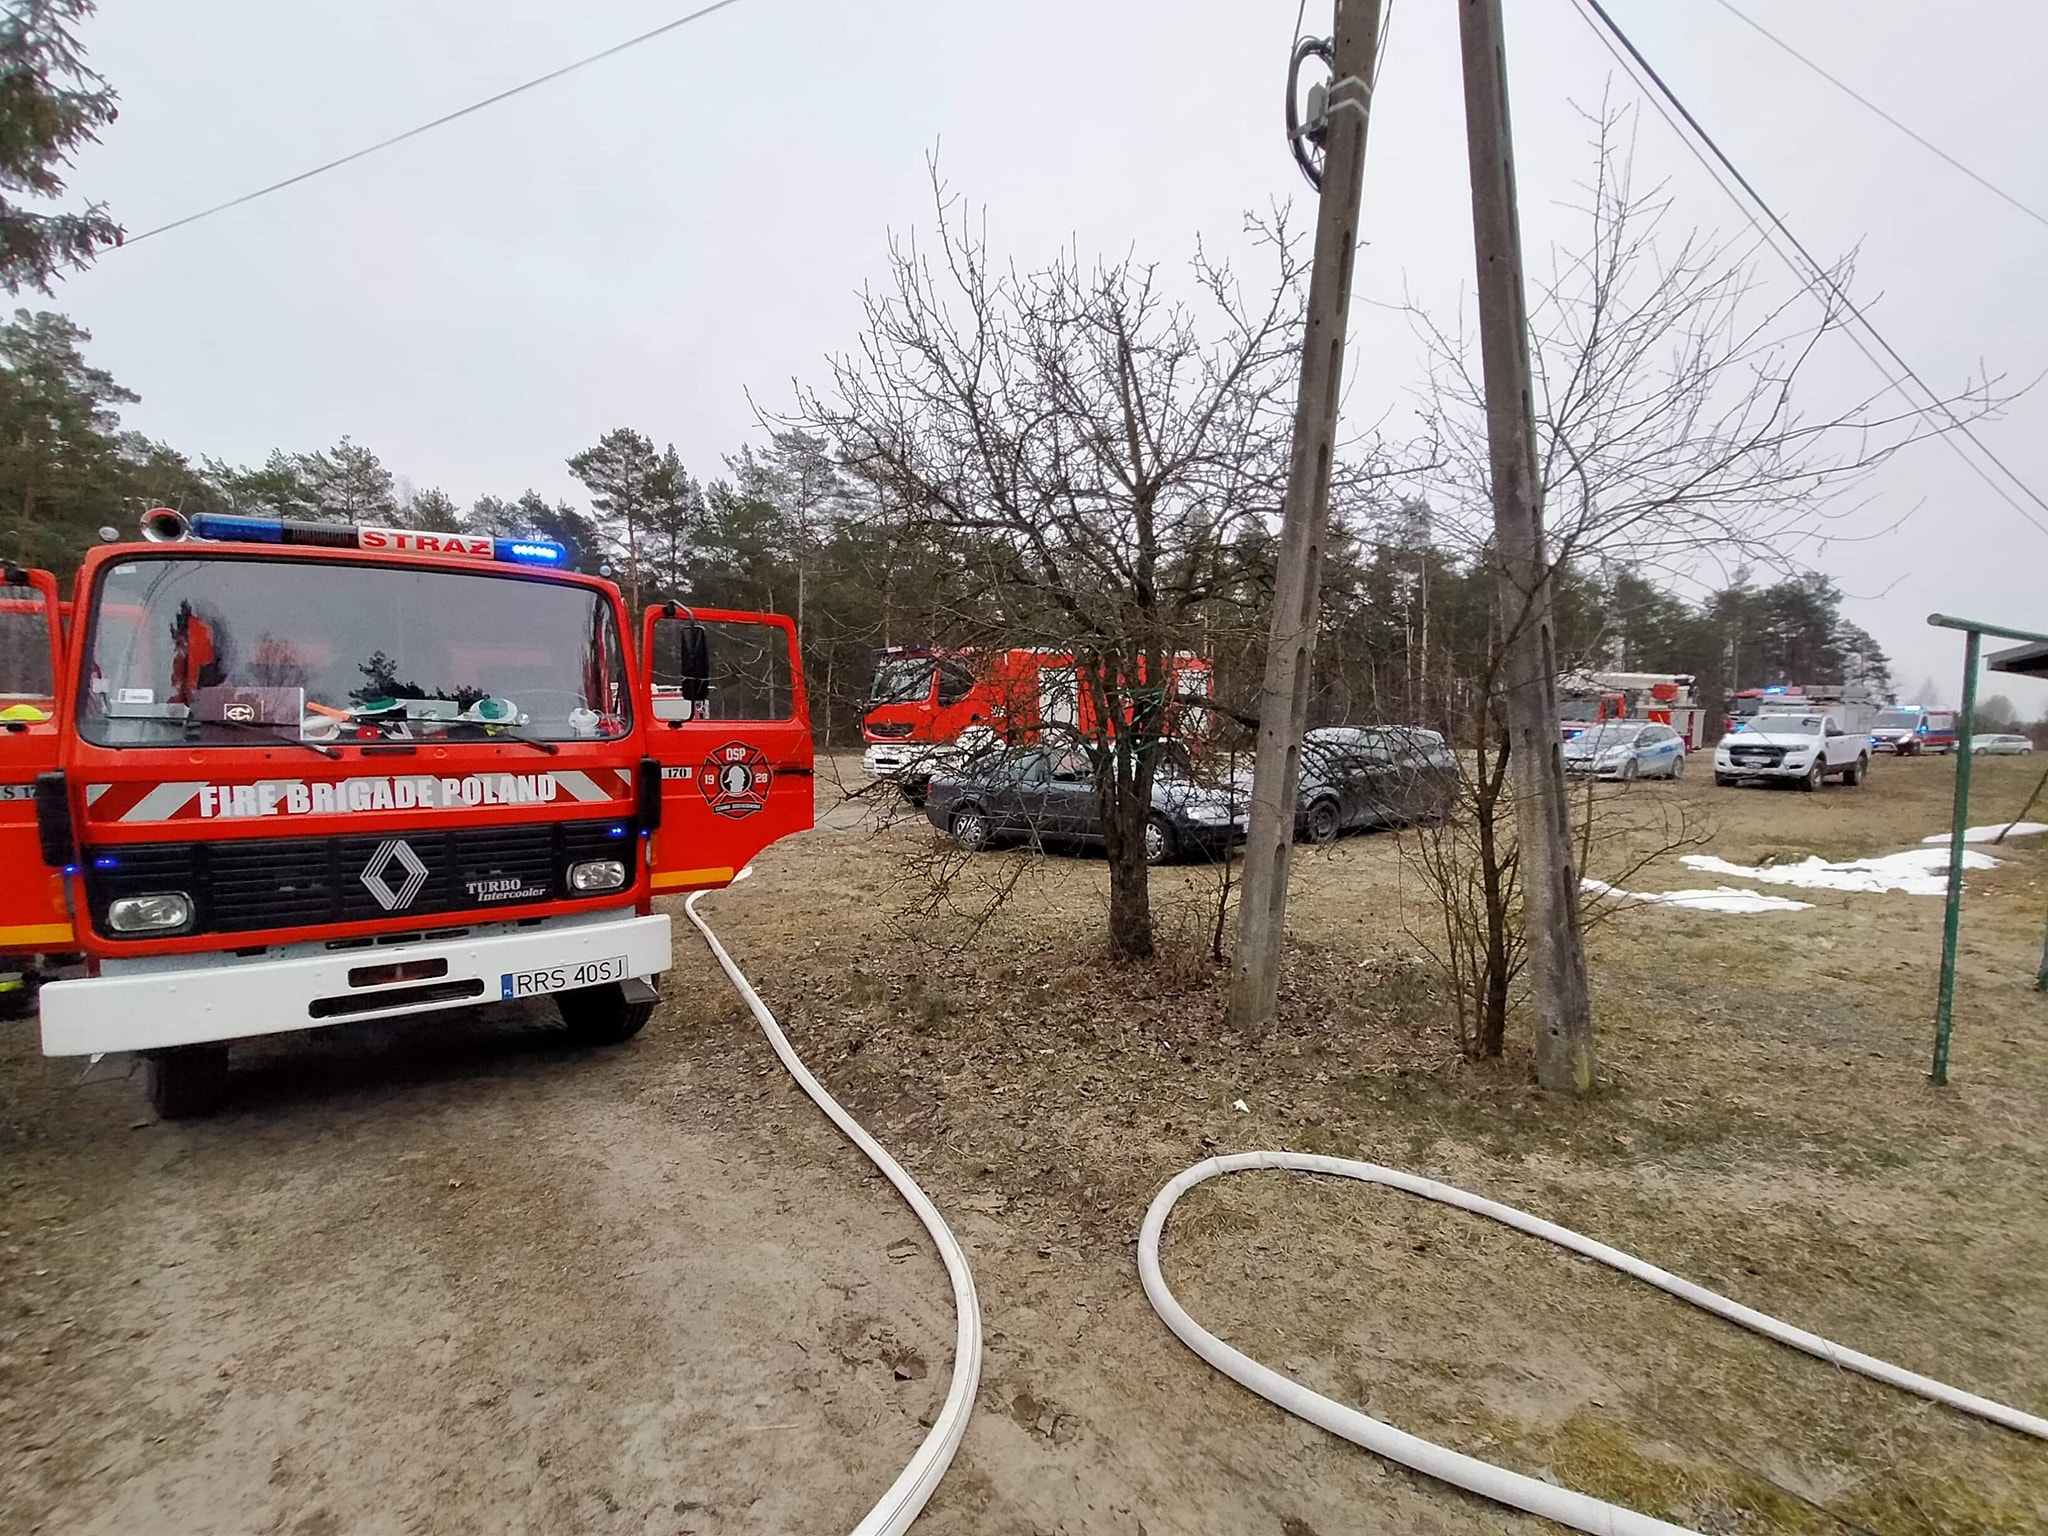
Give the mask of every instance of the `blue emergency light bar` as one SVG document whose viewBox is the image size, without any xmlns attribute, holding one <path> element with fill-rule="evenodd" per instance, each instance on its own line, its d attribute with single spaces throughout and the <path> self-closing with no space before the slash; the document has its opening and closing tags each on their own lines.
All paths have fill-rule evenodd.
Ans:
<svg viewBox="0 0 2048 1536">
<path fill-rule="evenodd" d="M 237 514 L 200 513 L 189 519 L 191 536 L 214 542 L 245 542 L 359 549 L 369 551 L 429 554 L 561 568 L 568 566 L 568 549 L 558 542 L 533 537 L 497 538 L 490 536 L 250 517 Z"/>
</svg>

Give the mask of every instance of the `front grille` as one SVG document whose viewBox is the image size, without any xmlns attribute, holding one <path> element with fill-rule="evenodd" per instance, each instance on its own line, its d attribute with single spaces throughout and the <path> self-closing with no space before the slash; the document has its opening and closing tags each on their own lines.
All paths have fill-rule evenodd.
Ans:
<svg viewBox="0 0 2048 1536">
<path fill-rule="evenodd" d="M 875 740 L 898 740 L 910 737 L 915 727 L 911 722 L 866 722 L 864 726 L 866 737 Z"/>
<path fill-rule="evenodd" d="M 1777 766 L 1782 762 L 1786 749 L 1771 747 L 1730 748 L 1730 760 L 1738 766 Z"/>
<path fill-rule="evenodd" d="M 104 935 L 106 905 L 120 896 L 182 890 L 195 900 L 196 932 L 228 933 L 354 923 L 455 912 L 480 913 L 547 900 L 618 901 L 622 891 L 585 896 L 566 889 L 565 867 L 586 858 L 623 857 L 633 864 L 632 825 L 614 820 L 408 832 L 394 838 L 363 835 L 313 839 L 256 839 L 198 843 L 165 843 L 95 848 L 86 865 L 86 885 L 95 928 Z"/>
</svg>

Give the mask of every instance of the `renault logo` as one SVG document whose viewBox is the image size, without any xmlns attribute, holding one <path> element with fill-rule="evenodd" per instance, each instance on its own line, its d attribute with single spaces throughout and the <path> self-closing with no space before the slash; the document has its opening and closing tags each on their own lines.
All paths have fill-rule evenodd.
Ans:
<svg viewBox="0 0 2048 1536">
<path fill-rule="evenodd" d="M 430 872 L 416 853 L 401 839 L 390 839 L 381 844 L 363 868 L 359 877 L 362 884 L 385 911 L 393 912 L 408 908 L 419 894 Z M 395 865 L 403 877 L 395 890 L 387 877 Z"/>
</svg>

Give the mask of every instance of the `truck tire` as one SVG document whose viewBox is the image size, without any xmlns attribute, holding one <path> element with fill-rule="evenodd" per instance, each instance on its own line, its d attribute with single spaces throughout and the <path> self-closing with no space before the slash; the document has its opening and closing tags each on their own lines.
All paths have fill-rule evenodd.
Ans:
<svg viewBox="0 0 2048 1536">
<path fill-rule="evenodd" d="M 226 1044 L 208 1043 L 151 1052 L 144 1057 L 146 1093 L 152 1107 L 161 1119 L 175 1120 L 209 1116 L 220 1109 L 227 1098 L 229 1049 Z"/>
<path fill-rule="evenodd" d="M 1718 787 L 1733 787 L 1739 782 L 1735 776 L 1716 772 L 1715 777 L 1715 782 Z"/>
<path fill-rule="evenodd" d="M 1869 759 L 1867 755 L 1859 755 L 1858 760 L 1844 771 L 1842 782 L 1849 787 L 1859 786 L 1867 775 L 1869 768 Z"/>
<path fill-rule="evenodd" d="M 629 1002 L 620 983 L 607 983 L 597 986 L 574 989 L 556 994 L 556 1006 L 572 1042 L 580 1046 L 599 1047 L 622 1043 L 637 1034 L 650 1019 L 659 999 Z"/>
<path fill-rule="evenodd" d="M 1799 785 L 1803 791 L 1811 793 L 1823 789 L 1826 777 L 1826 766 L 1824 757 L 1817 754 L 1810 769 Z"/>
<path fill-rule="evenodd" d="M 1336 802 L 1322 798 L 1311 805 L 1304 819 L 1302 839 L 1310 844 L 1325 845 L 1335 842 L 1339 834 L 1341 820 Z"/>
</svg>

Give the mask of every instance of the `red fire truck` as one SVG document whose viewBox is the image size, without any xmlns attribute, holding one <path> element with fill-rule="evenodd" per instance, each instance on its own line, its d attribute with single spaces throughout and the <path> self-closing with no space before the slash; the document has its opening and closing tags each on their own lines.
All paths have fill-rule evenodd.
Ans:
<svg viewBox="0 0 2048 1536">
<path fill-rule="evenodd" d="M 210 1109 L 225 1091 L 230 1040 L 504 1000 L 550 997 L 573 1035 L 592 1045 L 626 1040 L 646 1022 L 671 955 L 669 919 L 654 897 L 727 885 L 762 847 L 812 824 L 811 745 L 794 626 L 783 616 L 661 607 L 644 614 L 636 657 L 618 588 L 567 569 L 555 543 L 206 515 L 190 521 L 160 509 L 145 519 L 145 542 L 95 548 L 79 572 L 67 636 L 47 573 L 8 572 L 17 602 L 39 599 L 53 685 L 45 719 L 7 722 L 0 736 L 0 951 L 82 951 L 87 974 L 41 987 L 42 1046 L 47 1055 L 142 1052 L 156 1108 L 171 1117 Z"/>
<path fill-rule="evenodd" d="M 1064 728 L 1084 738 L 1093 734 L 1093 712 L 1070 651 L 1028 648 L 946 651 L 924 648 L 890 647 L 876 651 L 876 673 L 863 723 L 866 771 L 874 778 L 898 778 L 911 788 L 971 728 L 979 727 L 1015 744 L 1040 740 L 1047 730 Z M 1173 657 L 1169 696 L 1183 700 L 1212 694 L 1213 666 L 1207 659 L 1185 651 Z M 1175 733 L 1197 737 L 1207 728 L 1202 710 L 1184 705 Z"/>
<path fill-rule="evenodd" d="M 1560 677 L 1558 688 L 1559 717 L 1567 741 L 1590 727 L 1607 720 L 1630 719 L 1668 726 L 1679 734 L 1689 750 L 1707 743 L 1705 711 L 1696 703 L 1693 675 L 1610 672 L 1593 672 Z"/>
</svg>

